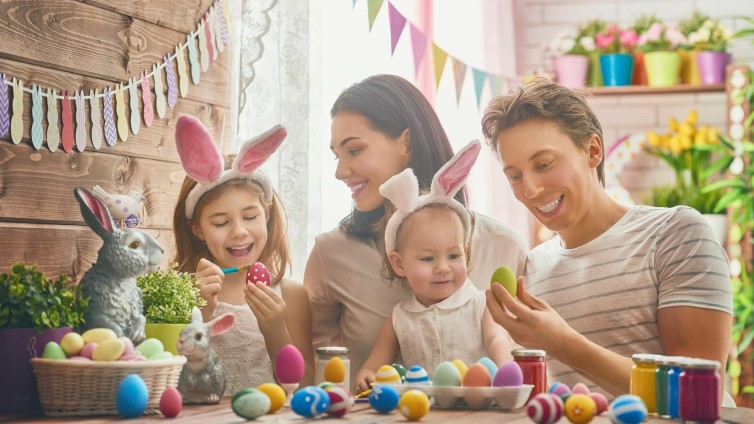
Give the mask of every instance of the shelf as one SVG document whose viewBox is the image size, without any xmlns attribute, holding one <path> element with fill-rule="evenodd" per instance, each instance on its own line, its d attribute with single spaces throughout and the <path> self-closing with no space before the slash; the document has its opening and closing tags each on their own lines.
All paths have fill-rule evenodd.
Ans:
<svg viewBox="0 0 754 424">
<path fill-rule="evenodd" d="M 691 85 L 685 84 L 669 86 L 654 87 L 643 85 L 616 86 L 610 87 L 585 87 L 586 92 L 595 96 L 612 95 L 627 95 L 650 94 L 668 94 L 689 93 L 712 92 L 725 92 L 725 83 L 709 85 Z"/>
</svg>

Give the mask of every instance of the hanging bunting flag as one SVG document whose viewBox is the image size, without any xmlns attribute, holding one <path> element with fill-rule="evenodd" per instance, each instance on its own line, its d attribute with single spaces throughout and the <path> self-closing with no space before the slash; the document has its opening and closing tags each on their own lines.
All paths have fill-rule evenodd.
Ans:
<svg viewBox="0 0 754 424">
<path fill-rule="evenodd" d="M 116 119 L 116 124 L 118 132 L 118 135 L 123 142 L 127 141 L 128 135 L 128 124 L 126 117 L 125 110 L 126 106 L 124 98 L 124 93 L 125 89 L 123 83 L 119 83 L 115 89 L 115 97 Z"/>
<path fill-rule="evenodd" d="M 352 8 L 355 8 L 355 6 L 357 2 L 357 0 L 352 0 Z"/>
<path fill-rule="evenodd" d="M 85 151 L 87 138 L 86 131 L 86 127 L 85 102 L 83 92 L 78 89 L 75 94 L 76 116 L 76 126 L 75 135 L 76 147 L 79 152 Z"/>
<path fill-rule="evenodd" d="M 417 28 L 413 24 L 409 23 L 411 39 L 412 43 L 413 54 L 415 69 L 415 75 L 417 75 L 423 58 L 424 58 L 426 51 L 427 43 L 427 39 L 424 33 Z"/>
<path fill-rule="evenodd" d="M 156 108 L 157 113 L 159 118 L 164 118 L 166 110 L 166 101 L 164 93 L 162 78 L 162 74 L 159 70 L 158 66 L 153 64 L 153 70 L 152 74 L 154 79 L 155 100 Z M 149 88 L 148 83 L 147 79 L 147 88 Z M 151 126 L 151 122 L 147 126 Z"/>
<path fill-rule="evenodd" d="M 215 45 L 219 53 L 222 53 L 224 50 L 223 27 L 224 19 L 220 19 L 219 14 L 222 13 L 220 3 L 216 1 L 215 6 L 211 10 L 211 18 L 213 22 L 213 28 L 215 36 Z"/>
<path fill-rule="evenodd" d="M 406 22 L 406 18 L 398 12 L 396 8 L 391 4 L 393 3 L 388 2 L 389 21 L 390 25 L 391 39 L 391 55 L 393 54 L 397 44 L 402 34 L 405 27 Z"/>
<path fill-rule="evenodd" d="M 368 7 L 369 29 L 370 33 L 377 15 L 379 12 L 383 3 L 383 0 L 367 0 Z"/>
<path fill-rule="evenodd" d="M 467 65 L 461 61 L 451 56 L 451 61 L 452 67 L 454 74 L 454 79 L 455 83 L 456 91 L 457 102 L 460 101 L 460 95 L 463 84 L 465 78 Z"/>
<path fill-rule="evenodd" d="M 32 144 L 35 149 L 38 150 L 42 147 L 43 141 L 43 133 L 42 122 L 43 118 L 42 103 L 43 102 L 40 87 L 33 83 L 32 88 L 32 93 L 31 97 L 32 101 L 32 115 L 31 138 Z"/>
<path fill-rule="evenodd" d="M 0 138 L 4 137 L 8 132 L 10 128 L 9 102 L 7 84 L 7 78 L 4 72 L 0 76 Z"/>
<path fill-rule="evenodd" d="M 436 90 L 438 88 L 444 71 L 447 60 L 448 53 L 442 49 L 432 42 L 433 56 L 433 61 L 435 77 L 436 81 L 435 86 Z"/>
<path fill-rule="evenodd" d="M 50 151 L 53 152 L 57 151 L 60 143 L 60 135 L 58 127 L 58 119 L 59 119 L 57 106 L 57 102 L 55 98 L 57 94 L 56 90 L 48 89 L 47 94 L 47 144 Z"/>
<path fill-rule="evenodd" d="M 113 91 L 111 88 L 107 87 L 104 92 L 104 114 L 105 122 L 104 126 L 105 138 L 108 145 L 112 146 L 116 144 L 117 140 L 116 126 L 114 113 L 113 100 Z"/>
<path fill-rule="evenodd" d="M 62 142 L 63 150 L 67 153 L 72 151 L 74 143 L 74 133 L 73 122 L 72 107 L 67 90 L 63 90 L 62 93 L 63 98 L 61 103 L 62 105 L 62 119 L 63 125 L 61 138 Z"/>
<path fill-rule="evenodd" d="M 478 108 L 480 106 L 482 89 L 487 76 L 485 72 L 472 67 L 472 75 L 473 77 L 477 104 Z"/>
<path fill-rule="evenodd" d="M 138 134 L 140 127 L 140 119 L 138 105 L 138 98 L 137 81 L 135 77 L 129 81 L 128 89 L 129 95 L 130 123 L 131 131 L 134 135 Z"/>
<path fill-rule="evenodd" d="M 177 100 L 177 85 L 175 71 L 172 62 L 167 54 L 164 59 L 165 67 L 165 71 L 167 82 L 167 86 L 168 92 L 167 101 L 169 108 L 174 108 L 176 104 Z"/>
<path fill-rule="evenodd" d="M 176 58 L 179 81 L 180 91 L 181 97 L 186 97 L 188 93 L 189 85 L 187 76 L 187 72 L 185 58 L 182 50 L 179 50 L 179 47 L 176 47 Z"/>
<path fill-rule="evenodd" d="M 225 21 L 225 24 L 228 37 L 225 42 L 226 46 L 230 40 L 229 34 L 232 33 L 232 21 L 228 5 L 228 0 L 221 0 L 221 4 L 223 12 L 223 17 Z"/>
<path fill-rule="evenodd" d="M 501 77 L 499 76 L 493 75 L 489 75 L 490 86 L 491 90 L 493 96 L 499 95 L 503 93 L 503 82 Z"/>
<path fill-rule="evenodd" d="M 217 0 L 216 4 L 218 12 L 217 21 L 219 25 L 220 31 L 219 31 L 222 42 L 217 43 L 219 48 L 222 53 L 224 46 L 222 45 L 227 45 L 229 42 L 229 37 L 228 28 L 226 24 L 226 17 L 225 6 L 223 1 Z"/>
<path fill-rule="evenodd" d="M 23 82 L 14 78 L 12 79 L 13 88 L 13 103 L 12 101 L 13 109 L 10 126 L 11 138 L 14 144 L 19 144 L 22 139 L 23 133 Z"/>
<path fill-rule="evenodd" d="M 207 72 L 209 68 L 210 62 L 210 58 L 211 54 L 208 50 L 208 46 L 206 34 L 205 29 L 204 21 L 203 20 L 198 24 L 197 28 L 199 48 L 199 56 L 201 68 L 201 72 Z"/>
<path fill-rule="evenodd" d="M 198 55 L 194 38 L 190 33 L 187 37 L 187 45 L 189 56 L 189 65 L 193 84 L 197 86 L 200 82 L 200 67 Z M 180 70 L 180 62 L 179 64 L 179 72 Z"/>
<path fill-rule="evenodd" d="M 151 127 L 153 122 L 154 110 L 152 103 L 151 93 L 151 89 L 148 78 L 144 72 L 142 72 L 141 77 L 142 103 L 143 101 L 143 115 L 145 124 L 147 127 Z M 158 74 L 156 74 L 157 79 L 161 79 Z M 133 109 L 132 112 L 133 115 Z"/>
<path fill-rule="evenodd" d="M 89 95 L 90 99 L 90 108 L 91 130 L 91 138 L 93 147 L 98 150 L 101 146 L 103 134 L 102 132 L 101 115 L 98 97 L 99 95 L 98 91 L 92 90 L 90 89 Z"/>
<path fill-rule="evenodd" d="M 218 55 L 217 47 L 215 43 L 215 36 L 213 24 L 213 20 L 211 18 L 211 11 L 207 15 L 205 19 L 205 30 L 208 41 L 208 49 L 211 50 L 211 62 L 213 62 L 217 59 Z"/>
</svg>

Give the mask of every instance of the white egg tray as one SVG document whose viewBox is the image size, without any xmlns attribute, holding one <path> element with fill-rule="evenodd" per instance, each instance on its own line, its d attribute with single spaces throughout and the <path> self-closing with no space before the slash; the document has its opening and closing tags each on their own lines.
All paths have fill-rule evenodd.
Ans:
<svg viewBox="0 0 754 424">
<path fill-rule="evenodd" d="M 523 385 L 515 387 L 466 387 L 458 386 L 452 387 L 409 384 L 392 386 L 401 394 L 406 391 L 416 389 L 435 399 L 435 404 L 442 408 L 467 407 L 471 409 L 483 409 L 491 407 L 493 403 L 503 410 L 510 410 L 520 408 L 524 406 L 534 385 Z"/>
</svg>

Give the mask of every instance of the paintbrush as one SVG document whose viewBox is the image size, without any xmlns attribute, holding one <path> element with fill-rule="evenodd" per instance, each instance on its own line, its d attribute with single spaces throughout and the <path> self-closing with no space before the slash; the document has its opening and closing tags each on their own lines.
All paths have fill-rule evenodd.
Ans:
<svg viewBox="0 0 754 424">
<path fill-rule="evenodd" d="M 227 268 L 222 269 L 223 274 L 230 274 L 242 271 L 248 270 L 251 266 L 250 264 L 248 265 L 244 265 L 239 267 Z"/>
</svg>

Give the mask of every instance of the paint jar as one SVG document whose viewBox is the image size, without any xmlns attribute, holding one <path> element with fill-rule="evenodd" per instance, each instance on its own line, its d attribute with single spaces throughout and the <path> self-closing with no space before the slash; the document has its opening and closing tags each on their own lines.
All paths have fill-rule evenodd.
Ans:
<svg viewBox="0 0 754 424">
<path fill-rule="evenodd" d="M 545 357 L 547 353 L 543 350 L 525 349 L 518 349 L 511 352 L 515 362 L 518 364 L 522 371 L 524 384 L 530 384 L 534 386 L 529 396 L 529 400 L 540 393 L 546 393 L 548 389 Z"/>
<path fill-rule="evenodd" d="M 662 417 L 669 417 L 669 391 L 668 374 L 671 369 L 670 361 L 672 357 L 662 356 L 656 359 L 656 363 L 657 367 L 655 371 L 655 402 L 657 414 Z"/>
<path fill-rule="evenodd" d="M 718 361 L 699 359 L 693 359 L 684 364 L 679 379 L 680 418 L 684 421 L 705 422 L 716 422 L 720 417 L 720 378 L 719 373 L 720 365 Z"/>
<path fill-rule="evenodd" d="M 650 414 L 656 414 L 656 372 L 657 366 L 656 362 L 660 355 L 652 354 L 635 354 L 631 356 L 634 363 L 631 370 L 630 389 L 630 394 L 636 395 L 642 399 Z"/>
<path fill-rule="evenodd" d="M 315 384 L 319 384 L 325 381 L 325 369 L 329 361 L 338 356 L 343 362 L 345 366 L 345 378 L 343 382 L 335 382 L 350 390 L 350 360 L 349 356 L 350 352 L 350 348 L 344 347 L 329 346 L 327 347 L 320 347 L 316 348 L 315 363 Z"/>
<path fill-rule="evenodd" d="M 670 357 L 670 368 L 667 373 L 668 389 L 668 413 L 671 419 L 678 420 L 680 416 L 679 381 L 680 375 L 682 372 L 682 366 L 691 358 L 681 357 Z"/>
</svg>

